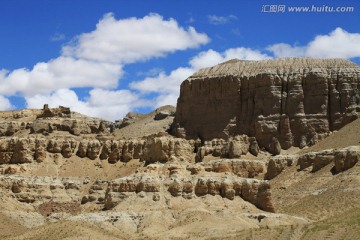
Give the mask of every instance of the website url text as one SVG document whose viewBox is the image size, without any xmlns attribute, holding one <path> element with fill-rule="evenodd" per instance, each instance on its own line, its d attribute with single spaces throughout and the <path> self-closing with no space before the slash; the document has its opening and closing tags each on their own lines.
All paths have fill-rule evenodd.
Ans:
<svg viewBox="0 0 360 240">
<path fill-rule="evenodd" d="M 349 6 L 336 6 L 338 7 L 333 6 L 329 6 L 325 5 L 319 6 L 314 5 L 310 6 L 296 6 L 276 5 L 262 5 L 261 12 L 268 13 L 283 13 L 287 12 L 302 13 L 351 13 L 355 11 L 355 7 Z"/>
</svg>

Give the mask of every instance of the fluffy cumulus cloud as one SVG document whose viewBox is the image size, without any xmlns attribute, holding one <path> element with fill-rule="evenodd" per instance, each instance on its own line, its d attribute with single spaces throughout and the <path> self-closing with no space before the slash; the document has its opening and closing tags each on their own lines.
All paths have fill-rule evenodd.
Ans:
<svg viewBox="0 0 360 240">
<path fill-rule="evenodd" d="M 131 18 L 117 21 L 112 14 L 107 14 L 97 25 L 94 31 L 80 35 L 74 43 L 63 48 L 63 54 L 69 56 L 74 56 L 88 60 L 115 63 L 131 63 L 146 60 L 153 57 L 159 57 L 163 56 L 167 53 L 185 49 L 198 47 L 202 44 L 208 43 L 209 39 L 207 35 L 202 33 L 198 33 L 192 26 L 187 29 L 181 28 L 174 19 L 164 20 L 163 17 L 157 14 L 151 14 L 140 19 L 136 18 Z"/>
<path fill-rule="evenodd" d="M 93 31 L 79 35 L 72 42 L 63 46 L 60 56 L 45 62 L 39 62 L 30 69 L 23 68 L 10 71 L 4 69 L 0 71 L 0 108 L 5 109 L 10 107 L 8 99 L 3 97 L 18 94 L 25 97 L 28 107 L 41 107 L 44 103 L 48 103 L 52 106 L 61 105 L 70 106 L 76 111 L 113 120 L 120 117 L 140 103 L 144 104 L 137 95 L 127 90 L 115 90 L 123 73 L 123 67 L 127 64 L 146 60 L 156 57 L 162 57 L 171 52 L 197 47 L 208 42 L 209 38 L 206 34 L 197 32 L 193 27 L 183 28 L 173 19 L 165 20 L 161 15 L 151 14 L 141 18 L 116 19 L 112 14 L 106 14 L 98 23 Z M 90 97 L 85 100 L 79 100 L 76 92 L 70 89 L 84 87 L 92 89 L 89 93 Z"/>
<path fill-rule="evenodd" d="M 138 91 L 143 94 L 152 93 L 156 93 L 157 96 L 153 105 L 157 107 L 168 104 L 175 105 L 179 94 L 179 87 L 181 82 L 198 70 L 202 68 L 209 67 L 234 58 L 245 60 L 262 60 L 272 58 L 269 56 L 260 52 L 260 51 L 247 48 L 232 48 L 221 53 L 211 49 L 200 53 L 191 59 L 188 67 L 181 67 L 174 70 L 167 74 L 164 72 L 159 73 L 159 75 L 155 77 L 148 77 L 141 81 L 135 81 L 130 84 L 131 88 Z"/>
<path fill-rule="evenodd" d="M 267 50 L 273 53 L 275 57 L 301 57 L 305 56 L 309 57 L 332 58 L 355 58 L 360 57 L 360 33 L 350 33 L 341 28 L 336 28 L 335 30 L 326 35 L 319 35 L 317 36 L 305 46 L 294 46 L 284 43 L 275 44 L 268 47 Z"/>
<path fill-rule="evenodd" d="M 78 59 L 61 56 L 48 62 L 42 62 L 35 64 L 31 70 L 23 68 L 14 70 L 12 72 L 2 71 L 6 74 L 0 79 L 0 94 L 7 95 L 12 95 L 16 93 L 26 96 L 30 96 L 38 94 L 47 94 L 61 88 L 75 88 L 86 87 L 113 88 L 117 86 L 118 81 L 122 74 L 122 66 L 120 65 L 101 62 L 95 62 L 82 59 Z"/>
</svg>

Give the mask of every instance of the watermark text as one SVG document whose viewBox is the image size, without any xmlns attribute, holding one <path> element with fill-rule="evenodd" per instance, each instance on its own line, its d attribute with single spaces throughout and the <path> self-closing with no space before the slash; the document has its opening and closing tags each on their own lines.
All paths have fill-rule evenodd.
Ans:
<svg viewBox="0 0 360 240">
<path fill-rule="evenodd" d="M 262 5 L 261 10 L 261 12 L 266 13 L 283 13 L 287 12 L 298 13 L 351 13 L 355 11 L 355 7 L 351 6 L 334 6 L 322 5 L 300 6 L 292 6 L 282 5 L 270 4 L 268 5 Z"/>
</svg>

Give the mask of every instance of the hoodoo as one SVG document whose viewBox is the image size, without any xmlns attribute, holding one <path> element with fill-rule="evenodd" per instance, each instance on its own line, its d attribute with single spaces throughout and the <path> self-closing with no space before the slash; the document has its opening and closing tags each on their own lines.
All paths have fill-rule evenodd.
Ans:
<svg viewBox="0 0 360 240">
<path fill-rule="evenodd" d="M 251 137 L 255 137 L 261 147 L 268 147 L 275 137 L 283 149 L 287 149 L 292 146 L 301 147 L 312 145 L 332 131 L 337 130 L 358 117 L 360 112 L 360 66 L 348 60 L 340 59 L 285 58 L 280 59 L 257 61 L 246 61 L 234 59 L 209 68 L 202 69 L 184 81 L 181 85 L 180 96 L 177 103 L 177 109 L 173 127 L 173 134 L 190 139 L 209 140 L 215 138 L 227 138 L 240 134 L 245 134 Z"/>
</svg>

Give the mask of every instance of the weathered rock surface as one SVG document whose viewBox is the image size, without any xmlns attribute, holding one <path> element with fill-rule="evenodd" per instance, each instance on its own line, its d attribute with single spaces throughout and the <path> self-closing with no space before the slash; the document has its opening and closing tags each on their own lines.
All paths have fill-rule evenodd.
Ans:
<svg viewBox="0 0 360 240">
<path fill-rule="evenodd" d="M 204 167 L 205 171 L 223 173 L 230 172 L 238 176 L 248 178 L 253 178 L 265 172 L 266 170 L 266 162 L 264 161 L 255 160 L 233 159 L 221 159 L 219 160 L 212 160 L 206 163 L 201 163 Z"/>
<path fill-rule="evenodd" d="M 239 134 L 246 134 L 251 137 L 255 137 L 261 147 L 267 147 L 273 137 L 277 138 L 282 148 L 286 149 L 292 146 L 302 147 L 313 144 L 321 139 L 330 131 L 336 130 L 358 117 L 360 110 L 360 67 L 350 61 L 339 59 L 292 58 L 258 61 L 250 61 L 232 60 L 213 67 L 200 70 L 182 83 L 173 128 L 174 134 L 181 132 L 183 136 L 189 139 L 197 139 L 208 140 L 216 138 L 226 138 Z"/>
<path fill-rule="evenodd" d="M 66 107 L 60 106 L 57 108 L 52 108 L 54 109 L 49 108 L 48 104 L 44 104 L 43 108 L 41 113 L 37 115 L 37 118 L 51 118 L 56 117 L 69 118 L 71 117 L 71 113 L 70 108 Z"/>
<path fill-rule="evenodd" d="M 29 126 L 27 123 L 18 121 L 1 121 L 0 124 L 0 136 L 11 136 L 15 134 L 16 132 L 29 128 Z"/>
<path fill-rule="evenodd" d="M 193 147 L 189 143 L 189 142 L 184 139 L 179 138 L 159 137 L 149 136 L 145 141 L 143 151 L 140 157 L 141 160 L 146 162 L 147 164 L 157 162 L 166 162 L 170 160 L 175 160 L 186 161 L 188 162 L 193 160 Z"/>
<path fill-rule="evenodd" d="M 67 137 L 54 139 L 36 138 L 29 137 L 25 138 L 19 138 L 15 137 L 9 138 L 0 138 L 0 164 L 15 163 L 30 163 L 36 161 L 41 162 L 45 160 L 47 154 L 61 154 L 64 158 L 68 158 L 76 154 L 78 157 L 83 158 L 107 160 L 111 163 L 115 163 L 119 161 L 123 162 L 127 162 L 133 159 L 139 159 L 147 164 L 155 162 L 159 162 L 176 161 L 176 160 L 188 162 L 195 161 L 193 156 L 194 148 L 186 139 L 174 138 L 171 136 L 152 136 L 145 139 L 114 140 L 98 139 L 83 139 L 81 140 Z"/>
<path fill-rule="evenodd" d="M 1 194 L 4 195 L 8 193 L 12 193 L 17 200 L 21 202 L 29 203 L 33 203 L 37 205 L 50 200 L 58 201 L 62 202 L 67 201 L 78 201 L 81 196 L 80 190 L 82 183 L 81 179 L 77 178 L 67 178 L 45 177 L 35 177 L 17 176 L 19 175 L 12 176 L 8 176 L 0 175 L 0 184 Z"/>
<path fill-rule="evenodd" d="M 213 172 L 199 171 L 200 175 L 189 172 L 189 166 L 182 163 L 174 163 L 167 166 L 163 164 L 150 164 L 143 168 L 138 168 L 139 172 L 124 177 L 106 181 L 98 179 L 92 182 L 89 178 L 63 177 L 39 177 L 12 175 L 0 175 L 0 197 L 5 196 L 9 196 L 21 202 L 32 204 L 35 206 L 45 206 L 49 201 L 58 203 L 91 204 L 99 204 L 108 210 L 113 208 L 125 200 L 130 198 L 141 199 L 145 198 L 144 201 L 156 202 L 161 201 L 161 204 L 168 204 L 165 199 L 176 197 L 181 197 L 185 200 L 198 199 L 207 195 L 218 196 L 232 200 L 236 198 L 241 198 L 246 201 L 265 211 L 274 212 L 274 208 L 272 202 L 269 183 L 267 181 L 247 178 L 249 174 L 253 175 L 264 170 L 264 164 L 255 161 L 253 164 L 246 163 L 243 159 L 239 162 L 228 160 L 229 174 L 224 174 L 217 164 L 213 162 Z M 249 169 L 250 165 L 254 169 Z M 140 202 L 144 200 L 134 200 Z"/>
<path fill-rule="evenodd" d="M 114 180 L 109 183 L 109 187 L 106 192 L 105 201 L 105 208 L 110 209 L 114 207 L 125 199 L 129 197 L 129 194 L 138 194 L 142 192 L 154 194 L 156 197 L 163 187 L 174 197 L 182 197 L 185 199 L 190 199 L 204 196 L 208 194 L 213 195 L 219 195 L 230 200 L 232 200 L 238 196 L 251 203 L 263 210 L 271 212 L 275 212 L 271 200 L 270 186 L 267 181 L 234 177 L 218 177 L 214 176 L 208 177 L 200 177 L 196 176 L 190 177 L 180 177 L 174 176 L 164 179 L 158 176 L 149 174 L 137 174 Z M 159 200 L 154 196 L 153 201 Z"/>
<path fill-rule="evenodd" d="M 283 155 L 285 156 L 280 155 L 280 156 L 271 157 L 269 160 L 265 177 L 265 179 L 270 180 L 274 178 L 280 174 L 284 169 L 291 166 L 298 160 L 299 156 L 297 155 Z"/>
<path fill-rule="evenodd" d="M 204 141 L 202 145 L 200 140 L 195 141 L 194 144 L 197 150 L 196 159 L 197 162 L 201 162 L 205 156 L 210 155 L 215 157 L 232 158 L 238 158 L 248 153 L 250 149 L 250 141 L 252 141 L 253 146 L 252 153 L 258 154 L 259 149 L 255 146 L 256 140 L 245 135 L 239 135 L 226 139 L 213 139 L 210 141 Z"/>
<path fill-rule="evenodd" d="M 336 173 L 342 172 L 347 170 L 353 167 L 356 163 L 360 161 L 360 147 L 350 147 L 348 148 L 343 149 L 336 151 L 335 150 L 334 159 L 335 169 Z"/>
<path fill-rule="evenodd" d="M 353 167 L 360 159 L 360 146 L 352 146 L 347 148 L 335 149 L 331 149 L 325 150 L 318 152 L 310 152 L 303 155 L 299 157 L 297 165 L 299 166 L 299 170 L 305 169 L 312 166 L 312 172 L 315 172 L 321 169 L 331 163 L 335 163 L 335 173 L 341 172 Z"/>
<path fill-rule="evenodd" d="M 16 133 L 28 129 L 30 134 L 42 134 L 46 135 L 55 131 L 62 131 L 67 132 L 73 135 L 90 134 L 109 134 L 113 124 L 98 118 L 87 117 L 78 113 L 71 112 L 69 108 L 60 106 L 57 108 L 48 108 L 47 103 L 42 110 L 30 109 L 15 111 L 11 114 L 6 114 L 9 116 L 2 116 L 2 121 L 0 124 L 0 136 L 11 136 L 16 135 Z"/>
<path fill-rule="evenodd" d="M 154 117 L 154 120 L 162 120 L 169 116 L 174 116 L 175 114 L 175 110 L 177 109 L 173 108 L 167 107 L 170 109 L 160 109 L 156 110 L 156 113 Z"/>
<path fill-rule="evenodd" d="M 117 120 L 115 123 L 115 127 L 118 128 L 122 128 L 127 126 L 135 122 L 139 119 L 143 118 L 144 116 L 144 114 L 134 113 L 135 112 L 130 112 L 121 120 Z"/>
</svg>

